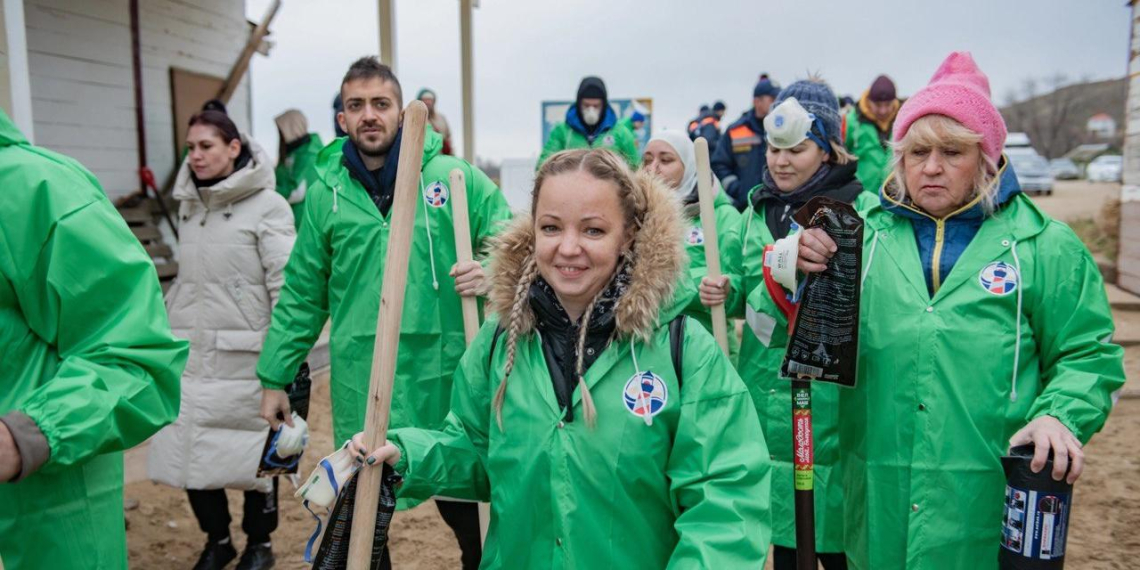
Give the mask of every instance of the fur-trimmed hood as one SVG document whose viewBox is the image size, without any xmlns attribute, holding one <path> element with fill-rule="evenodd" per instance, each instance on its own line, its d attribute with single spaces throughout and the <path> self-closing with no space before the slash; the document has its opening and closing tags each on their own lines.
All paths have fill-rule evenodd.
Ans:
<svg viewBox="0 0 1140 570">
<path fill-rule="evenodd" d="M 647 173 L 641 172 L 635 174 L 634 200 L 647 205 L 640 217 L 640 226 L 632 245 L 632 266 L 629 288 L 616 305 L 616 333 L 621 338 L 636 337 L 648 339 L 656 327 L 678 315 L 688 300 L 688 290 L 679 300 L 677 287 L 689 262 L 683 246 L 684 226 L 678 194 Z M 516 217 L 492 242 L 490 258 L 490 286 L 489 297 L 491 309 L 506 324 L 527 259 L 534 249 L 535 237 L 533 217 L 528 213 Z M 534 330 L 535 318 L 530 306 L 526 304 L 520 317 L 519 332 L 524 335 Z"/>
</svg>

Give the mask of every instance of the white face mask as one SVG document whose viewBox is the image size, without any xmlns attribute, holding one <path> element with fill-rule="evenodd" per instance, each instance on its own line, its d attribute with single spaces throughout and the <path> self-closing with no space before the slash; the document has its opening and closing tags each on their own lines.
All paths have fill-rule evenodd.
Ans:
<svg viewBox="0 0 1140 570">
<path fill-rule="evenodd" d="M 586 125 L 591 126 L 597 125 L 601 118 L 601 109 L 596 107 L 585 107 L 582 112 L 582 118 Z"/>
</svg>

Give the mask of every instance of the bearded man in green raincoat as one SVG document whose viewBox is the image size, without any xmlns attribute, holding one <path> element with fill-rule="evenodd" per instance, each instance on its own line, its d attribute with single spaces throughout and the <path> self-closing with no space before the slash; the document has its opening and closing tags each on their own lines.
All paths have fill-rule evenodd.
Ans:
<svg viewBox="0 0 1140 570">
<path fill-rule="evenodd" d="M 104 194 L 93 175 L 72 159 L 30 145 L 0 110 L 0 256 L 0 455 L 0 558 L 8 570 L 127 568 L 127 558 L 123 512 L 123 463 L 121 451 L 138 444 L 178 416 L 180 379 L 190 347 L 171 333 L 153 263 Z"/>
<path fill-rule="evenodd" d="M 288 399 L 282 389 L 290 383 L 330 316 L 331 394 L 335 442 L 343 442 L 363 428 L 384 265 L 387 247 L 401 135 L 399 128 L 403 97 L 398 80 L 389 68 L 370 56 L 352 64 L 342 83 L 344 110 L 337 117 L 349 137 L 335 140 L 318 154 L 315 180 L 305 197 L 300 231 L 285 272 L 285 282 L 273 314 L 257 372 L 264 388 L 262 414 L 276 430 L 278 412 L 289 418 Z M 441 428 L 451 404 L 452 376 L 466 347 L 461 314 L 461 296 L 475 296 L 481 289 L 484 271 L 478 262 L 457 263 L 449 173 L 458 167 L 466 174 L 471 240 L 475 252 L 511 215 L 502 193 L 482 171 L 458 158 L 441 154 L 442 137 L 427 128 L 421 171 L 421 185 L 413 233 L 390 419 L 392 427 Z M 476 504 L 436 501 L 446 522 L 458 531 L 465 567 L 477 565 L 481 553 Z"/>
</svg>

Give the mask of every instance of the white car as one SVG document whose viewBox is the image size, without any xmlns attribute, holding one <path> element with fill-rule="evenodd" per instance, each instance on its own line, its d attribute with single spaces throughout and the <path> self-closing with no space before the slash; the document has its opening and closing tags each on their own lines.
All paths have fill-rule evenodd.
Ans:
<svg viewBox="0 0 1140 570">
<path fill-rule="evenodd" d="M 1086 172 L 1086 177 L 1088 181 L 1118 182 L 1122 181 L 1123 160 L 1121 155 L 1103 155 L 1093 160 L 1087 167 Z"/>
</svg>

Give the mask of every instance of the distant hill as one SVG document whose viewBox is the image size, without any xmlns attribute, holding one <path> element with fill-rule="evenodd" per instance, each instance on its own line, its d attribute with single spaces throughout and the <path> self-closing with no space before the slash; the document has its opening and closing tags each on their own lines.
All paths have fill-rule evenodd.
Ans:
<svg viewBox="0 0 1140 570">
<path fill-rule="evenodd" d="M 1080 144 L 1106 142 L 1116 149 L 1122 149 L 1126 121 L 1125 117 L 1128 86 L 1126 78 L 1068 85 L 1044 94 L 1033 94 L 1031 89 L 1022 89 L 1033 96 L 1000 109 L 1010 132 L 1026 132 L 1038 152 L 1048 158 L 1059 157 Z M 1098 113 L 1106 113 L 1116 121 L 1117 135 L 1111 139 L 1099 139 L 1086 132 L 1087 119 Z"/>
</svg>

